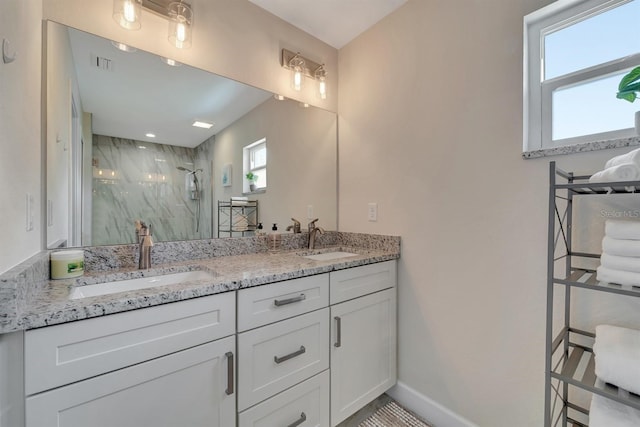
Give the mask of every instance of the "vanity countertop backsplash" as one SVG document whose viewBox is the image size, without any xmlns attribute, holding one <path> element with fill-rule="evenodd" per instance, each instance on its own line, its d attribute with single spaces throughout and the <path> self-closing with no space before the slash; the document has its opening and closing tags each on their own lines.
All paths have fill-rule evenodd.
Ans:
<svg viewBox="0 0 640 427">
<path fill-rule="evenodd" d="M 282 249 L 275 252 L 268 251 L 266 239 L 257 237 L 156 243 L 153 249 L 151 270 L 137 270 L 137 245 L 130 245 L 85 247 L 85 276 L 64 280 L 49 280 L 49 251 L 44 251 L 0 276 L 0 333 L 36 328 L 115 313 L 302 277 L 400 258 L 400 237 L 338 232 L 328 232 L 318 238 L 316 250 L 306 250 L 306 234 L 283 234 Z M 187 281 L 176 284 L 71 300 L 69 296 L 74 287 L 193 270 L 212 272 L 213 279 Z M 332 251 L 353 252 L 356 256 L 323 261 L 308 259 L 305 255 Z"/>
</svg>

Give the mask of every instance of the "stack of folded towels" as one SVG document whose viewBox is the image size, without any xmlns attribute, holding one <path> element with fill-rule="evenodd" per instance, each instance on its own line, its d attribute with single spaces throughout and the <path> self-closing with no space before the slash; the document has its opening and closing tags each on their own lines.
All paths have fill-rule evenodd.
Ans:
<svg viewBox="0 0 640 427">
<path fill-rule="evenodd" d="M 601 265 L 597 269 L 597 280 L 609 283 L 614 283 L 622 285 L 640 286 L 640 221 L 624 220 L 607 220 L 605 223 L 605 237 L 603 238 L 602 245 Z"/>
<path fill-rule="evenodd" d="M 605 169 L 596 173 L 590 177 L 589 182 L 596 183 L 623 181 L 636 181 L 640 180 L 640 149 L 636 149 L 628 153 L 613 158 L 607 161 L 605 165 Z"/>
<path fill-rule="evenodd" d="M 593 350 L 595 355 L 595 373 L 600 380 L 624 389 L 619 391 L 619 395 L 623 396 L 628 392 L 640 394 L 640 331 L 611 325 L 597 325 L 596 330 L 596 336 Z M 640 411 L 594 393 L 592 399 L 589 414 L 589 427 L 635 427 L 640 426 Z"/>
</svg>

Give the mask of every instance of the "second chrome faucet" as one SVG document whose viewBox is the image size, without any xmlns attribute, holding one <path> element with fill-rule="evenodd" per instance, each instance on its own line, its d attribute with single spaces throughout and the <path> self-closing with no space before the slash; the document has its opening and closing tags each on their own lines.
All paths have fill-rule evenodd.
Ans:
<svg viewBox="0 0 640 427">
<path fill-rule="evenodd" d="M 316 218 L 308 224 L 309 241 L 308 242 L 308 249 L 314 249 L 316 240 L 317 233 L 323 234 L 324 230 L 321 228 L 316 226 L 315 224 L 318 220 L 318 218 Z"/>
<path fill-rule="evenodd" d="M 136 228 L 136 232 L 137 242 L 139 246 L 139 269 L 151 269 L 151 248 L 153 245 L 151 230 L 151 225 L 147 226 L 143 221 L 136 221 L 135 224 Z"/>
</svg>

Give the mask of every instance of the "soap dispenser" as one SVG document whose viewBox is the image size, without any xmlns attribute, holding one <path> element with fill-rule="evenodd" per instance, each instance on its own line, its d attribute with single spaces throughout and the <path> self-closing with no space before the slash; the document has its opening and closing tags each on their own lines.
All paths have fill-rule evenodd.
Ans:
<svg viewBox="0 0 640 427">
<path fill-rule="evenodd" d="M 269 250 L 272 251 L 276 251 L 280 249 L 281 241 L 281 235 L 278 231 L 277 225 L 275 222 L 272 227 L 272 231 L 269 235 Z"/>
</svg>

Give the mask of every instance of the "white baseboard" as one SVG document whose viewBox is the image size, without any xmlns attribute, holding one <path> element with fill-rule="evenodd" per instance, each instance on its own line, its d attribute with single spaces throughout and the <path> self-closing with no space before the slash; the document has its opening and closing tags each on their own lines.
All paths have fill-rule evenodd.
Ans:
<svg viewBox="0 0 640 427">
<path fill-rule="evenodd" d="M 394 387 L 387 392 L 394 400 L 428 422 L 432 423 L 436 427 L 478 427 L 477 425 L 464 418 L 438 403 L 419 393 L 402 382 L 398 382 Z"/>
</svg>

